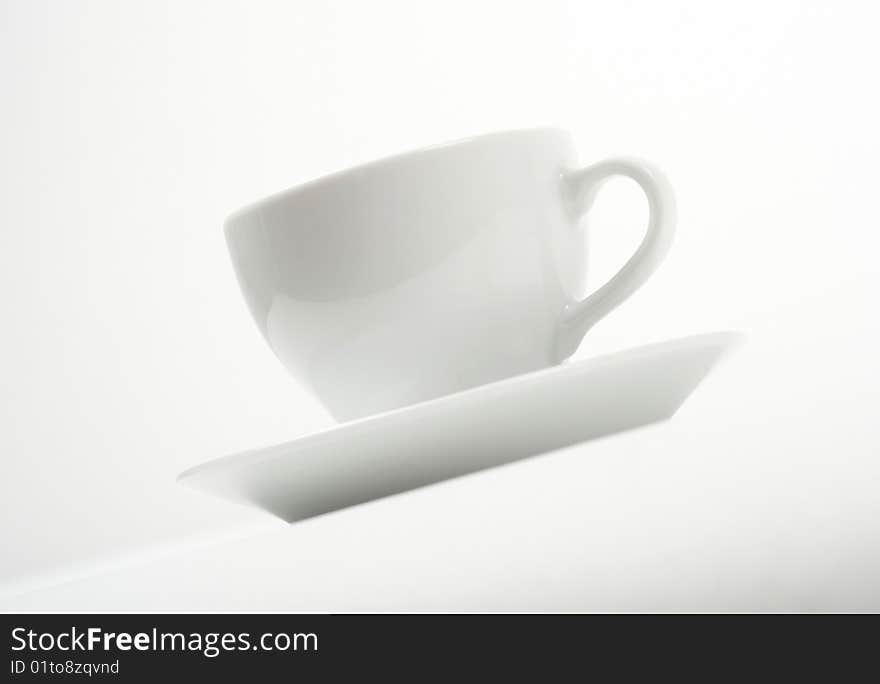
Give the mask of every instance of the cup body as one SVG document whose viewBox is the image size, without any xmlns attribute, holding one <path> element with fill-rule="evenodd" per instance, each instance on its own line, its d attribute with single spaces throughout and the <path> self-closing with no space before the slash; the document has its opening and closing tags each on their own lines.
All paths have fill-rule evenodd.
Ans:
<svg viewBox="0 0 880 684">
<path fill-rule="evenodd" d="M 335 174 L 264 199 L 233 214 L 224 225 L 230 252 L 248 306 L 267 341 L 284 365 L 339 421 L 363 417 L 558 363 L 556 339 L 563 308 L 584 293 L 586 241 L 561 178 L 576 163 L 569 135 L 551 128 L 486 135 L 401 155 Z"/>
</svg>

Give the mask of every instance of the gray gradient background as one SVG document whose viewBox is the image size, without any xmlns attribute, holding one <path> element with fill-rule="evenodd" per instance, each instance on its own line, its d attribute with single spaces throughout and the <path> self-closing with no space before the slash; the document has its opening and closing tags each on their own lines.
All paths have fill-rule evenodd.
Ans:
<svg viewBox="0 0 880 684">
<path fill-rule="evenodd" d="M 880 610 L 880 372 L 878 171 L 877 11 L 866 2 L 620 3 L 564 2 L 153 2 L 0 0 L 0 321 L 0 609 L 526 610 Z M 743 329 L 750 343 L 701 388 L 672 422 L 291 526 L 175 486 L 176 473 L 208 458 L 285 440 L 330 424 L 329 419 L 284 373 L 247 317 L 219 229 L 226 213 L 250 200 L 329 171 L 413 147 L 495 129 L 557 124 L 572 131 L 584 162 L 630 152 L 658 161 L 678 191 L 680 221 L 673 253 L 648 286 L 589 335 L 577 357 L 714 329 Z M 646 213 L 639 191 L 623 180 L 606 188 L 593 212 L 593 283 L 610 276 L 637 243 Z"/>
</svg>

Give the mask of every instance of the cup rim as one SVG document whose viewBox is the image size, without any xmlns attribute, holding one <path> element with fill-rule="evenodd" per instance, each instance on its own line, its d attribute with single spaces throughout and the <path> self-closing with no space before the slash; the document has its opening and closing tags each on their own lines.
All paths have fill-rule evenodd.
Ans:
<svg viewBox="0 0 880 684">
<path fill-rule="evenodd" d="M 505 137 L 545 135 L 556 135 L 569 137 L 569 133 L 560 127 L 546 126 L 509 129 L 467 136 L 408 150 L 351 166 L 343 169 L 325 174 L 262 197 L 239 208 L 228 215 L 224 223 L 227 230 L 235 220 L 265 205 L 309 189 L 334 182 L 347 175 L 358 173 L 384 165 L 400 162 L 406 159 L 442 149 L 465 146 Z"/>
</svg>

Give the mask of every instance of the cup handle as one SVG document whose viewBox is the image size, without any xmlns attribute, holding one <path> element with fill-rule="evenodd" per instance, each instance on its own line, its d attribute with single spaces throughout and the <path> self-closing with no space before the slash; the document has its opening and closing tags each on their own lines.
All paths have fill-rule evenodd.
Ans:
<svg viewBox="0 0 880 684">
<path fill-rule="evenodd" d="M 583 300 L 566 305 L 562 311 L 557 352 L 560 361 L 574 353 L 584 336 L 593 325 L 624 301 L 646 281 L 665 257 L 671 244 L 675 226 L 675 203 L 672 189 L 664 175 L 654 166 L 644 161 L 630 158 L 610 158 L 582 169 L 566 173 L 563 177 L 563 182 L 578 215 L 582 216 L 588 212 L 600 187 L 612 176 L 626 176 L 638 183 L 646 195 L 649 206 L 649 219 L 645 237 L 638 248 L 621 269 L 607 282 Z"/>
</svg>

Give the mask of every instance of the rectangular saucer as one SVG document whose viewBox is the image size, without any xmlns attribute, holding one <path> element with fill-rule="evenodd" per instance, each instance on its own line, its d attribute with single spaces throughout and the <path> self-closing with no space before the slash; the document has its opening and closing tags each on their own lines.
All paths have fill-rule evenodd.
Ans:
<svg viewBox="0 0 880 684">
<path fill-rule="evenodd" d="M 296 521 L 671 418 L 720 359 L 743 340 L 738 333 L 710 333 L 644 346 L 518 376 L 437 399 L 339 425 L 281 444 L 215 459 L 182 472 L 177 481 L 209 494 L 257 507 L 290 522 Z"/>
</svg>

